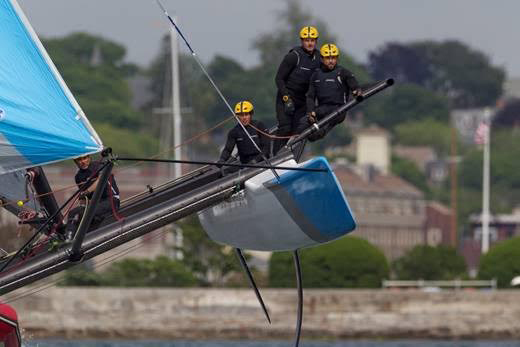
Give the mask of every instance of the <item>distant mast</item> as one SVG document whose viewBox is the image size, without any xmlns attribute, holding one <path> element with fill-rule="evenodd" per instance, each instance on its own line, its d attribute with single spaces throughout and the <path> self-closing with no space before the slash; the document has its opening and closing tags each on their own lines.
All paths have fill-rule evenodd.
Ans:
<svg viewBox="0 0 520 347">
<path fill-rule="evenodd" d="M 172 104 L 173 126 L 173 130 L 174 134 L 173 138 L 174 152 L 174 160 L 181 160 L 182 158 L 181 150 L 180 146 L 181 142 L 181 111 L 180 104 L 179 81 L 178 47 L 177 35 L 173 27 L 170 27 L 171 66 L 172 65 L 171 71 L 172 85 Z M 174 178 L 179 178 L 182 174 L 182 166 L 179 164 L 173 165 L 174 169 Z M 174 18 L 175 22 L 178 19 Z"/>
</svg>

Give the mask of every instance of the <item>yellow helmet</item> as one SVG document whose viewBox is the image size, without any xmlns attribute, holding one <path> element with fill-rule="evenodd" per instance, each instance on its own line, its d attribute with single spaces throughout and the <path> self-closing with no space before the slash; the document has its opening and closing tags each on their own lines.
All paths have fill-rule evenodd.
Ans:
<svg viewBox="0 0 520 347">
<path fill-rule="evenodd" d="M 310 26 L 305 26 L 307 27 L 303 27 L 300 32 L 300 38 L 303 39 L 308 38 L 312 38 L 317 39 L 319 36 L 318 30 L 314 27 Z"/>
<path fill-rule="evenodd" d="M 326 57 L 330 56 L 335 57 L 339 56 L 339 50 L 336 45 L 332 44 L 325 44 L 321 47 L 320 52 L 321 56 Z"/>
<path fill-rule="evenodd" d="M 235 107 L 235 114 L 246 113 L 252 113 L 254 109 L 253 105 L 251 102 L 247 101 L 241 101 L 237 103 Z"/>
</svg>

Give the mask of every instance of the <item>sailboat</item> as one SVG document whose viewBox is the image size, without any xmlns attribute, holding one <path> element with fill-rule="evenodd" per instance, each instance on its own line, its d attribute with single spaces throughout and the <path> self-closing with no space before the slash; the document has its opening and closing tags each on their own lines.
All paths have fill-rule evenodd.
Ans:
<svg viewBox="0 0 520 347">
<path fill-rule="evenodd" d="M 18 180 L 18 184 L 28 185 L 35 190 L 37 202 L 31 206 L 33 215 L 23 221 L 35 229 L 34 235 L 20 251 L 0 259 L 0 296 L 68 268 L 189 215 L 197 213 L 208 236 L 215 241 L 234 247 L 269 322 L 270 317 L 242 253 L 243 249 L 274 251 L 294 251 L 299 299 L 297 333 L 299 340 L 302 318 L 302 291 L 298 249 L 330 242 L 355 230 L 356 223 L 343 191 L 326 159 L 320 156 L 300 163 L 301 148 L 307 137 L 345 111 L 392 85 L 392 80 L 381 81 L 366 89 L 362 95 L 340 107 L 315 125 L 289 141 L 286 147 L 275 156 L 255 165 L 227 164 L 229 168 L 221 169 L 213 165 L 207 165 L 122 202 L 119 214 L 121 218 L 108 214 L 101 224 L 92 229 L 91 223 L 97 202 L 106 185 L 117 157 L 106 148 L 69 90 L 19 6 L 15 0 L 0 0 L 0 39 L 7 54 L 0 55 L 0 174 L 0 179 Z M 51 235 L 63 225 L 62 209 L 80 192 L 78 189 L 63 206 L 58 206 L 41 165 L 101 152 L 103 162 L 94 196 L 84 213 L 83 220 L 71 243 L 50 252 L 47 247 L 34 247 L 38 236 L 44 233 Z M 30 207 L 14 208 L 13 192 L 0 193 L 4 206 L 9 205 L 12 213 L 27 211 Z"/>
<path fill-rule="evenodd" d="M 18 323 L 18 317 L 16 311 L 9 305 L 0 303 L 0 345 L 7 347 L 22 347 L 22 342 L 19 324 Z"/>
</svg>

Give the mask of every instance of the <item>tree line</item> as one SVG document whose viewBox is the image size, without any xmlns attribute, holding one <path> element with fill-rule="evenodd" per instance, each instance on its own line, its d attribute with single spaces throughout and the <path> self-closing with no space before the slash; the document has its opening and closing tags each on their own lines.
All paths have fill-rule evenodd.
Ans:
<svg viewBox="0 0 520 347">
<path fill-rule="evenodd" d="M 391 278 L 405 280 L 442 280 L 469 279 L 464 258 L 452 247 L 420 245 L 411 249 L 401 257 L 390 263 L 381 250 L 367 241 L 355 236 L 348 236 L 334 242 L 312 248 L 300 250 L 303 284 L 307 288 L 381 288 L 383 280 Z M 235 287 L 247 287 L 248 283 L 231 248 L 219 246 L 207 238 L 196 219 L 188 218 L 181 224 L 187 241 L 182 248 L 184 259 L 176 260 L 161 256 L 153 260 L 128 258 L 112 263 L 106 270 L 94 272 L 83 266 L 68 271 L 60 284 L 65 285 L 133 287 L 186 287 L 190 286 Z M 513 278 L 520 275 L 520 236 L 494 246 L 481 260 L 478 273 L 479 279 L 497 279 L 497 283 L 500 288 L 508 288 Z M 269 260 L 267 276 L 253 267 L 253 271 L 259 285 L 280 288 L 295 287 L 295 271 L 291 252 L 275 252 Z"/>
</svg>

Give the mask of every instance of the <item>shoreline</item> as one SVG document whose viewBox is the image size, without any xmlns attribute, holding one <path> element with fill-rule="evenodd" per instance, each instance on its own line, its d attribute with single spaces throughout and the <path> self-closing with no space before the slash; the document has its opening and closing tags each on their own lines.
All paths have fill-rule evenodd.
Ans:
<svg viewBox="0 0 520 347">
<path fill-rule="evenodd" d="M 17 310 L 21 327 L 32 338 L 47 338 L 141 340 L 149 339 L 168 340 L 174 339 L 201 340 L 227 339 L 232 340 L 254 339 L 261 340 L 289 340 L 294 337 L 297 295 L 294 289 L 262 289 L 262 294 L 270 312 L 272 324 L 268 324 L 252 291 L 247 289 L 181 288 L 162 289 L 150 288 L 87 288 L 62 287 L 49 289 L 11 303 Z M 520 290 L 472 291 L 444 291 L 437 293 L 427 293 L 416 290 L 391 291 L 384 290 L 307 289 L 304 292 L 304 312 L 302 334 L 303 339 L 321 340 L 334 339 L 395 339 L 474 340 L 505 340 L 520 339 Z M 8 300 L 9 296 L 3 296 L 2 300 Z M 20 291 L 11 294 L 19 295 Z"/>
</svg>

